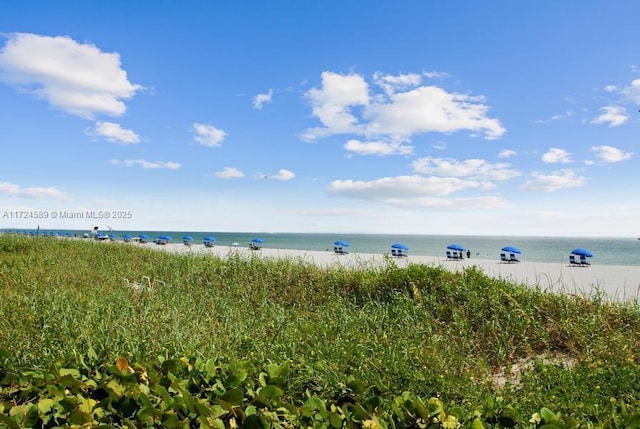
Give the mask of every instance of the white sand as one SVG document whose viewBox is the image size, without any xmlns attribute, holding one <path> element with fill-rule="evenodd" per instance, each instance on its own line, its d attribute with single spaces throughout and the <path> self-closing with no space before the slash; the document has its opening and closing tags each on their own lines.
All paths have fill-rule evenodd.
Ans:
<svg viewBox="0 0 640 429">
<path fill-rule="evenodd" d="M 328 251 L 314 251 L 287 249 L 274 249 L 266 247 L 260 250 L 252 250 L 246 247 L 215 246 L 208 249 L 200 244 L 187 245 L 175 243 L 160 245 L 149 243 L 139 245 L 179 253 L 210 254 L 223 258 L 233 253 L 248 257 L 277 258 L 296 258 L 322 266 L 332 266 L 355 267 L 378 266 L 390 259 L 400 267 L 410 264 L 440 265 L 451 270 L 462 270 L 467 267 L 476 266 L 491 277 L 500 278 L 550 291 L 583 295 L 590 295 L 601 291 L 609 300 L 624 301 L 628 300 L 640 302 L 640 266 L 594 265 L 587 267 L 569 266 L 568 262 L 556 263 L 525 262 L 506 264 L 496 260 L 476 259 L 467 259 L 460 261 L 450 261 L 443 257 L 409 255 L 403 258 L 391 258 L 382 254 L 355 253 L 344 255 L 338 255 Z"/>
</svg>

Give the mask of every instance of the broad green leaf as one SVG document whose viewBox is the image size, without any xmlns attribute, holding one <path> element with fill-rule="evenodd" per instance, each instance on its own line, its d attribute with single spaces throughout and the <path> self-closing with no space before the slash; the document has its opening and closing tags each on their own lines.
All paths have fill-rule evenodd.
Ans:
<svg viewBox="0 0 640 429">
<path fill-rule="evenodd" d="M 126 390 L 127 389 L 115 380 L 112 380 L 107 383 L 106 387 L 109 389 L 119 398 L 123 396 Z"/>
<path fill-rule="evenodd" d="M 367 388 L 367 386 L 364 382 L 357 380 L 351 380 L 347 383 L 347 387 L 353 391 L 354 393 L 361 394 L 365 392 Z"/>
<path fill-rule="evenodd" d="M 274 404 L 277 399 L 284 395 L 284 391 L 277 386 L 273 385 L 268 385 L 259 389 L 257 399 L 261 402 L 266 405 L 270 405 Z"/>
<path fill-rule="evenodd" d="M 90 415 L 79 410 L 75 410 L 70 413 L 68 422 L 73 425 L 81 425 L 92 422 L 92 418 Z"/>
<path fill-rule="evenodd" d="M 484 429 L 484 426 L 480 418 L 476 417 L 473 421 L 471 425 L 471 429 Z"/>
<path fill-rule="evenodd" d="M 81 376 L 79 370 L 75 368 L 62 368 L 60 369 L 59 370 L 60 376 L 63 377 L 67 375 L 69 375 L 76 379 L 80 379 Z"/>
<path fill-rule="evenodd" d="M 43 398 L 38 402 L 37 406 L 40 413 L 45 414 L 50 413 L 51 409 L 56 402 L 54 399 L 47 398 Z"/>
<path fill-rule="evenodd" d="M 38 421 L 39 417 L 38 409 L 36 405 L 32 404 L 30 404 L 26 410 L 23 421 L 23 425 L 28 428 L 31 427 L 35 427 L 35 426 Z"/>
<path fill-rule="evenodd" d="M 234 406 L 238 406 L 242 404 L 244 400 L 244 394 L 242 390 L 237 388 L 228 390 L 223 394 L 220 397 L 221 400 L 229 403 Z"/>
<path fill-rule="evenodd" d="M 540 412 L 540 414 L 545 423 L 549 423 L 554 422 L 558 420 L 558 418 L 555 413 L 552 412 L 552 411 L 545 407 L 543 407 Z"/>
</svg>

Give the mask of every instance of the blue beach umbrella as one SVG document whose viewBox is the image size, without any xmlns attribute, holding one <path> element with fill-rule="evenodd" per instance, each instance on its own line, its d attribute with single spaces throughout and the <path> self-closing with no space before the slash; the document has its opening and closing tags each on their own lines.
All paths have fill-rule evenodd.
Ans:
<svg viewBox="0 0 640 429">
<path fill-rule="evenodd" d="M 334 243 L 335 246 L 348 247 L 350 247 L 350 244 L 344 241 L 339 240 Z"/>
<path fill-rule="evenodd" d="M 264 243 L 264 240 L 261 238 L 254 238 L 253 237 L 252 242 L 257 243 Z"/>
<path fill-rule="evenodd" d="M 576 248 L 571 251 L 571 254 L 581 256 L 589 257 L 593 257 L 593 253 L 588 250 L 581 248 Z"/>
<path fill-rule="evenodd" d="M 127 233 L 128 234 L 123 234 L 122 237 L 126 239 L 130 239 L 133 238 L 132 235 Z"/>
<path fill-rule="evenodd" d="M 167 235 L 161 235 L 157 237 L 159 238 L 157 239 L 167 241 L 173 240 L 171 239 L 173 238 Z"/>
<path fill-rule="evenodd" d="M 520 254 L 522 253 L 521 250 L 515 247 L 511 246 L 506 246 L 501 249 L 502 251 L 516 254 Z"/>
<path fill-rule="evenodd" d="M 206 241 L 213 242 L 217 240 L 212 236 L 208 236 L 204 237 L 203 241 Z"/>
<path fill-rule="evenodd" d="M 193 239 L 193 237 L 188 235 L 184 235 L 186 236 L 183 236 L 183 240 L 186 241 L 192 241 Z"/>
<path fill-rule="evenodd" d="M 142 234 L 138 236 L 140 237 L 138 238 L 147 239 L 149 238 L 149 236 L 145 234 Z"/>
<path fill-rule="evenodd" d="M 409 250 L 409 248 L 405 245 L 400 243 L 396 243 L 391 246 L 391 247 L 395 249 L 405 250 Z"/>
<path fill-rule="evenodd" d="M 447 249 L 458 251 L 462 251 L 466 250 L 464 247 L 458 244 L 451 244 L 447 246 Z"/>
</svg>

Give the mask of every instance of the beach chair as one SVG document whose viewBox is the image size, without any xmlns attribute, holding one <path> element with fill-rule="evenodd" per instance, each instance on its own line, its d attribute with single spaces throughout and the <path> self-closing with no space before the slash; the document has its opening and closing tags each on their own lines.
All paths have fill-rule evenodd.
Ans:
<svg viewBox="0 0 640 429">
<path fill-rule="evenodd" d="M 513 263 L 518 263 L 521 262 L 517 259 L 515 254 L 513 253 L 510 254 L 510 259 L 509 261 Z"/>
<path fill-rule="evenodd" d="M 580 265 L 583 266 L 590 266 L 590 264 L 587 260 L 585 255 L 580 255 Z"/>
<path fill-rule="evenodd" d="M 569 258 L 570 265 L 580 265 L 576 260 L 574 255 L 570 255 Z"/>
<path fill-rule="evenodd" d="M 399 253 L 399 250 L 394 248 L 392 248 L 391 251 L 391 256 L 401 256 L 397 253 Z"/>
<path fill-rule="evenodd" d="M 511 262 L 507 259 L 506 254 L 502 253 L 500 255 L 501 261 L 499 262 L 504 263 L 506 263 Z"/>
<path fill-rule="evenodd" d="M 453 259 L 452 255 L 450 251 L 447 251 L 446 254 L 448 260 Z"/>
</svg>

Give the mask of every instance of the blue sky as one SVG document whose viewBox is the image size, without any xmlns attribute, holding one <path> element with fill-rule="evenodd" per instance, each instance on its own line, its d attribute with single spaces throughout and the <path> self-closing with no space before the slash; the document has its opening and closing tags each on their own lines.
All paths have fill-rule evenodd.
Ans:
<svg viewBox="0 0 640 429">
<path fill-rule="evenodd" d="M 88 229 L 94 222 L 87 219 L 17 218 L 33 211 L 50 213 L 91 211 L 132 213 L 125 219 L 111 218 L 100 223 L 119 230 L 168 230 L 580 236 L 637 236 L 640 232 L 639 161 L 640 103 L 639 1 L 405 1 L 272 1 L 119 1 L 102 2 L 25 0 L 0 2 L 0 228 Z"/>
</svg>

